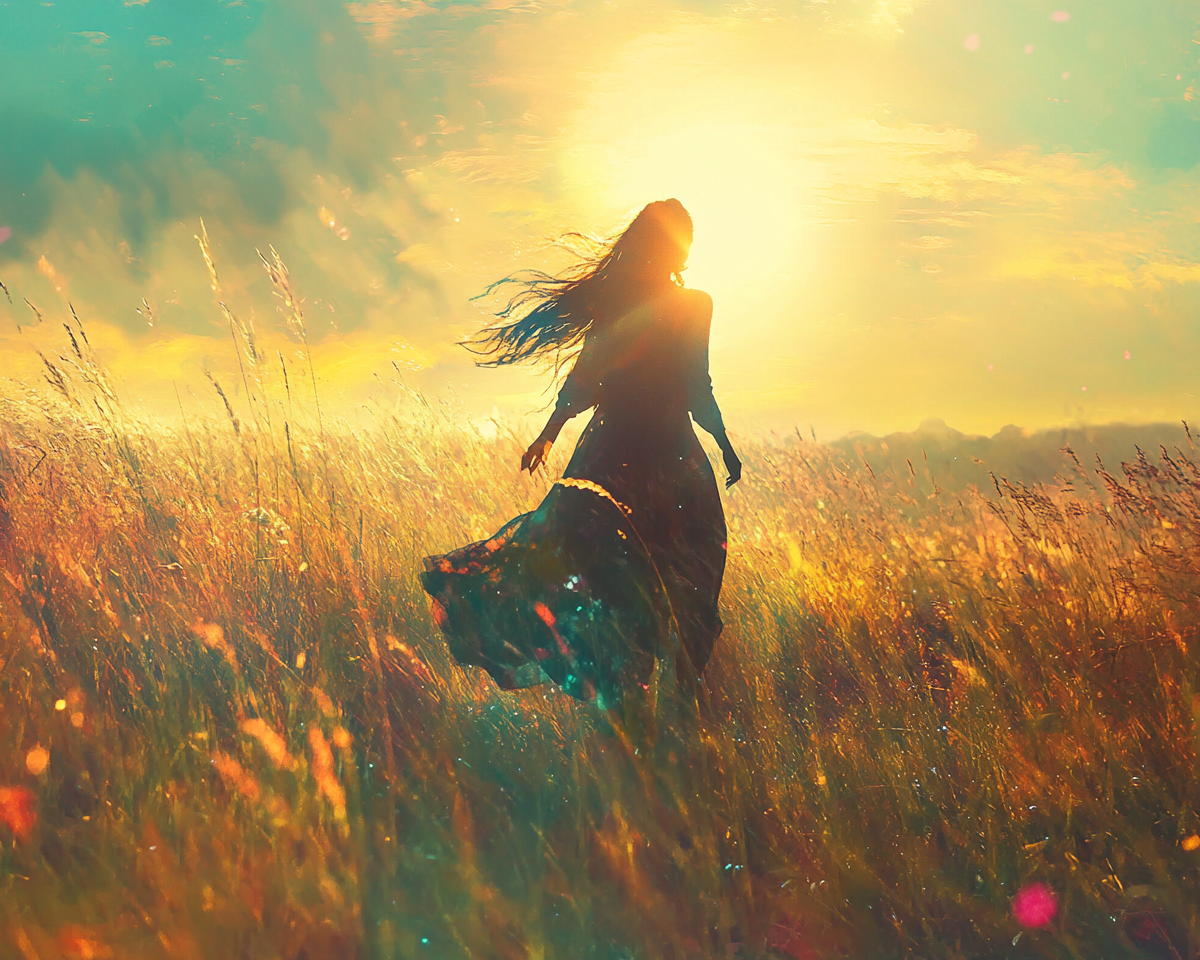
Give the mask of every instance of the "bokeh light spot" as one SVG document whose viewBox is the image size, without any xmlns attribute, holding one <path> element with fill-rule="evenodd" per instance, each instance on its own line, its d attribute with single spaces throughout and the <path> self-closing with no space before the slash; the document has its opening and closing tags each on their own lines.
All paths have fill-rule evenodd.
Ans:
<svg viewBox="0 0 1200 960">
<path fill-rule="evenodd" d="M 34 747 L 27 753 L 26 760 L 26 766 L 29 772 L 35 776 L 39 776 L 44 772 L 48 765 L 50 756 L 48 750 L 39 744 Z"/>
<path fill-rule="evenodd" d="M 1057 896 L 1049 886 L 1043 883 L 1033 883 L 1022 888 L 1014 898 L 1012 907 L 1014 917 L 1023 927 L 1036 928 L 1048 926 L 1057 915 L 1058 903 Z"/>
</svg>

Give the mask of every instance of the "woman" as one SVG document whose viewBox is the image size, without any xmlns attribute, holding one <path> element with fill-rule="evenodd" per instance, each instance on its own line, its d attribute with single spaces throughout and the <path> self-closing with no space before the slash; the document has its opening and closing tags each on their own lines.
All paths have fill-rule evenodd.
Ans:
<svg viewBox="0 0 1200 960">
<path fill-rule="evenodd" d="M 511 520 L 492 538 L 426 561 L 422 581 L 453 654 L 461 663 L 481 665 L 505 690 L 553 681 L 570 695 L 611 708 L 631 689 L 648 685 L 657 657 L 669 658 L 685 687 L 700 678 L 722 626 L 717 607 L 726 554 L 726 527 L 714 473 L 693 431 L 688 414 L 720 443 L 730 486 L 740 478 L 741 464 L 726 434 L 708 374 L 708 344 L 712 305 L 709 295 L 683 287 L 681 277 L 692 242 L 692 219 L 677 199 L 650 203 L 608 249 L 563 276 L 500 281 L 524 286 L 499 316 L 501 321 L 468 343 L 490 366 L 555 357 L 582 345 L 545 428 L 522 457 L 521 468 L 533 472 L 542 464 L 566 420 L 597 407 L 561 479 L 536 510 Z"/>
</svg>

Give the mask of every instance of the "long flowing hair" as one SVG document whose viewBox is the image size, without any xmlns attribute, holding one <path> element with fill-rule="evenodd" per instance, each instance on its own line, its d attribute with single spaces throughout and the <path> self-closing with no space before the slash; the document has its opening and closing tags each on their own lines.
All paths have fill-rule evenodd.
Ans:
<svg viewBox="0 0 1200 960">
<path fill-rule="evenodd" d="M 508 276 L 490 285 L 480 297 L 510 286 L 517 288 L 504 307 L 495 313 L 499 322 L 487 326 L 461 344 L 481 358 L 475 363 L 486 368 L 551 358 L 556 371 L 581 346 L 588 331 L 611 322 L 641 301 L 653 279 L 667 275 L 679 285 L 692 239 L 692 219 L 678 199 L 650 202 L 615 239 L 604 241 L 569 233 L 564 239 L 579 261 L 556 276 L 540 271 L 528 271 Z"/>
</svg>

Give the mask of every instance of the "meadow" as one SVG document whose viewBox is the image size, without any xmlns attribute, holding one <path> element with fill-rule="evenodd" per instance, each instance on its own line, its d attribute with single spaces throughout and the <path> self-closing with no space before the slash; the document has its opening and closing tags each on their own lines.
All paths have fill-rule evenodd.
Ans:
<svg viewBox="0 0 1200 960">
<path fill-rule="evenodd" d="M 154 423 L 123 410 L 77 322 L 61 358 L 46 359 L 47 382 L 0 400 L 0 956 L 24 958 L 435 958 L 439 960 L 951 958 L 1192 958 L 1200 955 L 1200 465 L 1183 426 L 1176 447 L 1129 451 L 1126 464 L 1080 463 L 1065 449 L 1059 478 L 1033 488 L 995 476 L 985 487 L 950 488 L 923 459 L 855 455 L 799 437 L 739 440 L 746 474 L 727 496 L 731 556 L 721 602 L 726 628 L 694 708 L 664 675 L 656 679 L 656 724 L 634 743 L 595 709 L 544 687 L 511 694 L 451 662 L 416 577 L 422 557 L 485 536 L 544 496 L 570 450 L 560 442 L 547 473 L 530 480 L 515 469 L 526 439 L 503 427 L 492 437 L 466 426 L 452 403 L 428 399 L 393 377 L 394 402 L 352 426 L 317 407 L 304 365 L 271 356 L 230 321 L 242 350 L 247 404 L 236 409 L 215 380 L 213 419 Z M 1014 913 L 1014 897 L 1032 888 L 1051 904 L 1036 923 Z"/>
</svg>

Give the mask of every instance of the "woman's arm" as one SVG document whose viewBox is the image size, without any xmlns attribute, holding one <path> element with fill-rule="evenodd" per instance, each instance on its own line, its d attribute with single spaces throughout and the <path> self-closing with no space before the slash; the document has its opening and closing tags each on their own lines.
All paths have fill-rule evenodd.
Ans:
<svg viewBox="0 0 1200 960">
<path fill-rule="evenodd" d="M 726 488 L 740 480 L 742 465 L 733 448 L 726 431 L 721 413 L 712 391 L 711 377 L 709 371 L 709 341 L 712 313 L 712 299 L 706 294 L 697 292 L 698 312 L 696 323 L 693 358 L 689 375 L 689 408 L 695 422 L 714 437 L 723 455 L 723 460 L 729 475 L 726 481 Z"/>
<path fill-rule="evenodd" d="M 593 339 L 589 338 L 585 342 L 582 350 L 558 395 L 555 408 L 537 439 L 533 442 L 523 456 L 521 462 L 521 469 L 533 473 L 545 460 L 566 421 L 597 404 L 599 397 L 599 352 Z"/>
</svg>

